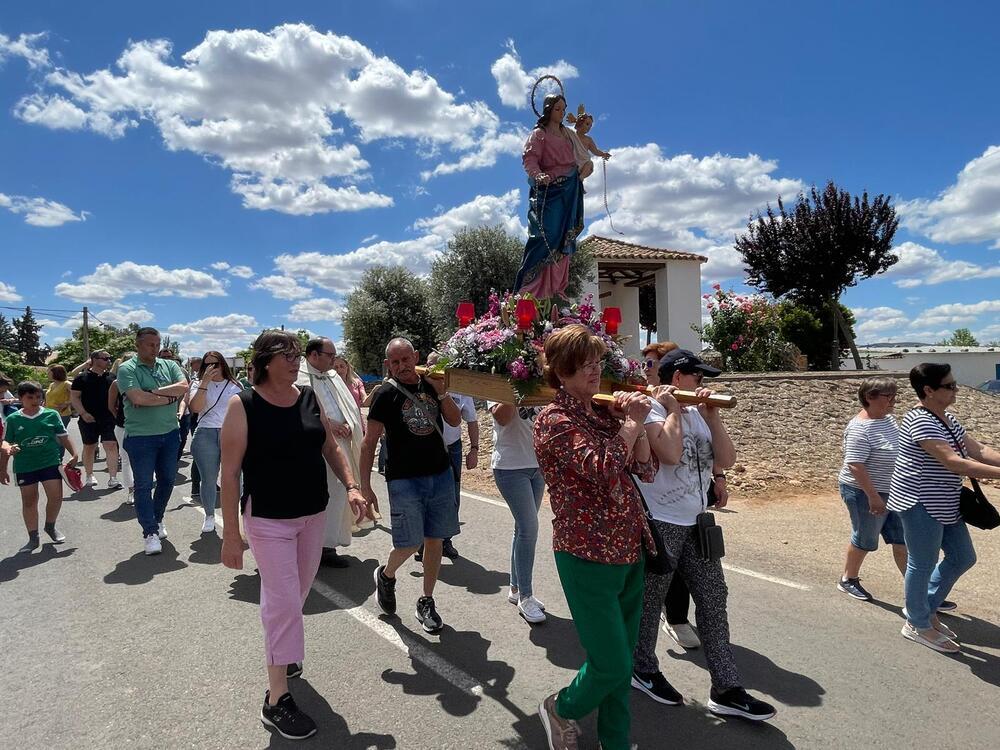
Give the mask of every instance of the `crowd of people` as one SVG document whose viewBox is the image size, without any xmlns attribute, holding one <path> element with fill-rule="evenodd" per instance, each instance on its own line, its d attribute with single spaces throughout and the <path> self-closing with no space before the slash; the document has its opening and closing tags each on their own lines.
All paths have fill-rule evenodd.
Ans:
<svg viewBox="0 0 1000 750">
<path fill-rule="evenodd" d="M 302 607 L 320 566 L 346 567 L 337 549 L 350 545 L 352 532 L 382 519 L 372 477 L 381 444 L 392 544 L 374 573 L 377 605 L 387 616 L 396 616 L 398 574 L 412 560 L 421 566 L 420 590 L 410 593 L 414 617 L 426 633 L 439 633 L 445 625 L 435 597 L 443 557 L 457 558 L 462 470 L 479 462 L 479 422 L 472 399 L 445 391 L 444 380 L 419 374 L 420 354 L 406 338 L 393 338 L 385 348 L 385 378 L 372 396 L 329 338 L 300 339 L 281 330 L 261 333 L 241 378 L 219 351 L 207 351 L 184 368 L 153 328 L 141 328 L 133 352 L 116 360 L 100 349 L 73 372 L 54 364 L 47 392 L 31 380 L 19 384 L 4 405 L 19 403 L 4 419 L 0 482 L 8 484 L 11 457 L 28 537 L 22 554 L 39 548 L 39 484 L 46 495 L 44 533 L 56 544 L 66 540 L 56 526 L 63 496 L 63 477 L 81 458 L 67 428 L 72 413 L 79 415 L 84 485 L 99 487 L 94 467 L 99 448 L 105 451 L 108 489 L 125 488 L 141 529 L 143 553 L 155 556 L 167 534 L 164 518 L 184 444 L 191 434 L 192 482 L 190 499 L 204 509 L 203 534 L 216 533 L 216 506 L 222 510 L 222 564 L 241 570 L 248 545 L 261 579 L 260 607 L 267 682 L 259 718 L 286 739 L 315 735 L 317 724 L 295 704 L 288 682 L 304 673 L 305 641 Z M 512 516 L 508 600 L 528 624 L 545 622 L 546 606 L 536 595 L 533 573 L 543 495 L 548 487 L 553 519 L 552 547 L 560 583 L 586 657 L 573 682 L 541 700 L 539 714 L 551 750 L 576 749 L 580 719 L 596 710 L 601 748 L 629 748 L 631 689 L 663 705 L 681 705 L 685 700 L 662 673 L 655 651 L 660 627 L 684 649 L 703 648 L 710 678 L 707 707 L 715 714 L 764 722 L 776 709 L 745 691 L 732 648 L 720 538 L 711 511 L 727 504 L 726 470 L 735 464 L 737 448 L 712 404 L 682 405 L 673 394 L 679 390 L 710 396 L 704 381 L 721 373 L 691 352 L 664 341 L 643 350 L 650 393 L 617 392 L 610 407 L 596 405 L 606 345 L 583 325 L 569 325 L 547 337 L 544 376 L 557 395 L 547 407 L 526 407 L 489 402 L 493 436 L 490 469 Z M 844 464 L 838 480 L 853 528 L 838 589 L 859 600 L 872 599 L 859 578 L 862 563 L 884 538 L 904 579 L 904 637 L 939 651 L 959 651 L 958 639 L 937 614 L 956 607 L 946 598 L 957 579 L 975 563 L 975 552 L 960 510 L 961 477 L 1000 478 L 1000 452 L 976 442 L 948 410 L 959 390 L 948 365 L 923 364 L 909 374 L 919 405 L 896 422 L 897 384 L 892 378 L 865 378 L 858 392 L 861 409 L 844 430 Z M 467 451 L 461 438 L 463 421 L 470 439 Z M 691 600 L 697 627 L 687 619 Z"/>
</svg>

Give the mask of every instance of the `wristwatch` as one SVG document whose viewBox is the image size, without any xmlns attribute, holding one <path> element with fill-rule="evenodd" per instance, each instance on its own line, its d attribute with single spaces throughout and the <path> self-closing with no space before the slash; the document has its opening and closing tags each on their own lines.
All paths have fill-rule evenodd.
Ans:
<svg viewBox="0 0 1000 750">
<path fill-rule="evenodd" d="M 725 473 L 714 473 L 713 476 L 714 479 L 719 479 L 724 480 L 727 478 Z"/>
<path fill-rule="evenodd" d="M 354 490 L 354 489 L 361 490 L 361 486 L 356 483 L 352 483 L 345 486 L 347 491 Z"/>
</svg>

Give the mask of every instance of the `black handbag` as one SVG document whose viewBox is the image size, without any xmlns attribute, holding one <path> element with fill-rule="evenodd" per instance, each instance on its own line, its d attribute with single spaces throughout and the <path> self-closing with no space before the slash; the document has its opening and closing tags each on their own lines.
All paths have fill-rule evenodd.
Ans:
<svg viewBox="0 0 1000 750">
<path fill-rule="evenodd" d="M 645 557 L 645 571 L 657 575 L 667 575 L 676 569 L 677 559 L 671 555 L 666 548 L 662 538 L 653 522 L 653 517 L 647 505 L 643 495 L 634 476 L 629 474 L 631 480 L 640 499 L 648 528 L 653 538 L 656 554 L 652 556 L 648 554 Z"/>
<path fill-rule="evenodd" d="M 710 498 L 703 489 L 700 459 L 696 445 L 695 450 L 699 483 L 699 491 L 703 499 L 704 509 L 696 518 L 696 531 L 698 547 L 701 557 L 706 560 L 718 560 L 725 556 L 725 547 L 722 527 L 717 525 L 714 514 L 707 511 L 709 500 L 714 500 L 714 495 Z M 710 487 L 710 493 L 715 488 Z"/>
<path fill-rule="evenodd" d="M 1000 512 L 989 502 L 976 479 L 969 477 L 972 487 L 962 486 L 960 492 L 960 514 L 965 522 L 969 525 L 984 530 L 991 530 L 1000 526 Z M 938 419 L 948 432 L 960 455 L 964 458 L 968 458 L 959 440 L 948 424 L 933 412 L 925 407 L 920 407 Z"/>
</svg>

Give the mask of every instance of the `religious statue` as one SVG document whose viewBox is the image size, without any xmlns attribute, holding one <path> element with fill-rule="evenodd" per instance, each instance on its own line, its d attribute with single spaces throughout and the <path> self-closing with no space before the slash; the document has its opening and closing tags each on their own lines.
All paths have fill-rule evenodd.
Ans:
<svg viewBox="0 0 1000 750">
<path fill-rule="evenodd" d="M 583 147 L 577 136 L 562 123 L 567 106 L 561 83 L 553 76 L 545 76 L 536 83 L 532 93 L 532 105 L 538 119 L 524 146 L 522 162 L 530 183 L 528 220 L 529 234 L 514 285 L 514 292 L 530 293 L 537 299 L 565 298 L 565 292 L 568 285 L 570 256 L 576 251 L 576 239 L 583 229 L 583 188 L 576 152 Z M 560 93 L 551 93 L 545 96 L 541 114 L 534 105 L 534 94 L 540 81 L 550 77 L 559 85 Z"/>
<path fill-rule="evenodd" d="M 566 116 L 567 121 L 574 124 L 576 140 L 574 144 L 575 148 L 576 161 L 581 180 L 585 179 L 593 173 L 594 166 L 590 154 L 601 157 L 606 160 L 611 158 L 611 154 L 600 149 L 588 134 L 593 125 L 594 119 L 592 115 L 586 112 L 584 104 L 580 104 L 575 115 L 571 113 Z"/>
</svg>

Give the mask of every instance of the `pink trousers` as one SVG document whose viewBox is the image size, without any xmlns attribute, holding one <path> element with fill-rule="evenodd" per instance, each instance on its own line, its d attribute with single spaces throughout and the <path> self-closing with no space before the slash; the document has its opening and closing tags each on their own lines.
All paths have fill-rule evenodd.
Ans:
<svg viewBox="0 0 1000 750">
<path fill-rule="evenodd" d="M 265 643 L 266 661 L 269 666 L 290 664 L 304 660 L 304 627 L 302 609 L 320 564 L 325 527 L 326 510 L 317 514 L 291 519 L 270 519 L 251 516 L 251 501 L 248 500 L 243 522 L 250 548 L 257 563 L 261 581 L 260 607 Z"/>
</svg>

